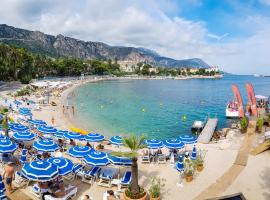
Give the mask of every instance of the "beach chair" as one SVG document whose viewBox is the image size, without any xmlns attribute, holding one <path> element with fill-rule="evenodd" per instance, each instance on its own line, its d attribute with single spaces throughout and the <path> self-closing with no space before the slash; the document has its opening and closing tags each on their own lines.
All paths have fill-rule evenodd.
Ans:
<svg viewBox="0 0 270 200">
<path fill-rule="evenodd" d="M 40 197 L 40 188 L 37 183 L 33 185 L 32 184 L 31 191 L 31 192 L 35 197 L 39 199 Z"/>
<path fill-rule="evenodd" d="M 76 197 L 78 189 L 76 188 L 78 187 L 74 187 L 71 191 L 68 192 L 65 196 L 57 198 L 50 195 L 45 195 L 45 200 L 68 200 L 73 198 Z M 66 187 L 65 188 L 66 191 L 70 190 L 73 186 L 69 185 Z"/>
<path fill-rule="evenodd" d="M 141 159 L 141 163 L 150 163 L 151 161 L 150 155 L 148 150 L 147 153 L 144 154 Z"/>
<path fill-rule="evenodd" d="M 101 170 L 101 168 L 99 167 L 93 167 L 92 169 L 84 172 L 84 175 L 82 179 L 83 182 L 87 183 L 92 185 L 98 176 L 98 175 Z"/>
<path fill-rule="evenodd" d="M 166 164 L 166 156 L 163 154 L 159 154 L 157 158 L 158 165 L 159 164 Z"/>
<path fill-rule="evenodd" d="M 16 171 L 15 175 L 15 179 L 12 183 L 15 187 L 20 188 L 21 188 L 28 185 L 29 184 L 29 180 L 24 177 L 21 173 L 22 172 Z"/>
<path fill-rule="evenodd" d="M 117 174 L 116 169 L 108 168 L 106 168 L 102 170 L 99 177 L 100 179 L 98 183 L 96 183 L 100 186 L 109 187 L 111 187 L 112 183 L 111 185 L 112 180 L 116 174 L 116 172 Z"/>
<path fill-rule="evenodd" d="M 73 167 L 73 173 L 75 174 L 75 178 L 80 177 L 82 178 L 84 174 L 83 173 L 84 166 L 80 164 L 75 164 Z"/>
<path fill-rule="evenodd" d="M 122 189 L 122 187 L 126 187 L 130 184 L 132 176 L 131 171 L 126 171 L 123 177 L 122 178 L 120 183 L 121 187 Z"/>
</svg>

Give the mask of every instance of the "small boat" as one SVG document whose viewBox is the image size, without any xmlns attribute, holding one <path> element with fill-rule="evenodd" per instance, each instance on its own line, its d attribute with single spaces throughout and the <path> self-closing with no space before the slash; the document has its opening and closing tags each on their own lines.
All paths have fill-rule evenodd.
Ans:
<svg viewBox="0 0 270 200">
<path fill-rule="evenodd" d="M 205 125 L 203 121 L 202 121 L 197 120 L 193 122 L 191 130 L 193 131 L 191 132 L 195 132 L 199 133 L 203 130 L 204 126 Z"/>
<path fill-rule="evenodd" d="M 231 102 L 227 104 L 226 109 L 226 117 L 229 118 L 238 118 L 239 116 L 239 110 L 237 104 L 237 102 Z"/>
</svg>

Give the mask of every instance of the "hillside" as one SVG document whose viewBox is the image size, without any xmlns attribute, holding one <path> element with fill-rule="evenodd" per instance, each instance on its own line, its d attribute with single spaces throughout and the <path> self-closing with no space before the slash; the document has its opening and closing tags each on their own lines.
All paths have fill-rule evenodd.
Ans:
<svg viewBox="0 0 270 200">
<path fill-rule="evenodd" d="M 68 57 L 84 59 L 100 59 L 104 60 L 109 59 L 125 60 L 139 62 L 146 62 L 155 66 L 174 67 L 206 68 L 210 66 L 202 60 L 197 58 L 182 60 L 177 60 L 170 58 L 161 56 L 154 51 L 143 48 L 128 47 L 118 46 L 111 46 L 101 42 L 84 41 L 64 36 L 60 34 L 56 36 L 48 35 L 39 31 L 31 31 L 10 26 L 3 24 L 0 27 L 0 42 L 5 44 L 14 45 L 18 47 L 22 47 L 33 53 L 37 53 L 45 55 L 52 57 Z"/>
</svg>

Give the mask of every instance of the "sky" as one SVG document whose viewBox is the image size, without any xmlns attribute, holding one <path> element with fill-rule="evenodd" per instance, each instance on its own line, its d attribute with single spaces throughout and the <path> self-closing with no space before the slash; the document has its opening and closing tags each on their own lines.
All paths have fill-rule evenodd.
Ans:
<svg viewBox="0 0 270 200">
<path fill-rule="evenodd" d="M 176 59 L 201 58 L 210 65 L 217 65 L 224 71 L 237 74 L 270 74 L 270 0 L 148 0 L 1 0 L 0 15 L 0 23 L 31 30 L 37 30 L 54 35 L 61 34 L 87 41 L 99 41 L 114 45 L 142 47 L 154 50 L 161 55 L 171 57 Z"/>
</svg>

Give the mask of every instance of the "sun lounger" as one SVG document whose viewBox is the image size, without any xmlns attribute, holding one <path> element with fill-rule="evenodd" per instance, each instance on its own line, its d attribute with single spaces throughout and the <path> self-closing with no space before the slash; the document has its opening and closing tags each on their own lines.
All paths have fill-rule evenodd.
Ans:
<svg viewBox="0 0 270 200">
<path fill-rule="evenodd" d="M 142 163 L 150 163 L 151 160 L 149 155 L 146 155 L 142 156 L 141 164 Z"/>
<path fill-rule="evenodd" d="M 92 169 L 84 172 L 84 177 L 83 175 L 82 181 L 86 183 L 93 184 L 94 182 L 98 176 L 98 175 L 101 170 L 101 168 L 99 167 L 93 167 Z"/>
<path fill-rule="evenodd" d="M 66 200 L 71 199 L 76 196 L 78 190 L 76 186 L 75 188 L 74 188 L 67 194 L 63 197 L 61 197 L 57 198 L 50 195 L 45 195 L 45 200 Z M 69 185 L 66 187 L 65 188 L 66 191 L 71 189 L 73 186 Z"/>
<path fill-rule="evenodd" d="M 117 170 L 112 168 L 106 168 L 102 170 L 99 177 L 100 179 L 98 183 L 98 185 L 106 187 L 111 187 L 111 182 L 113 178 L 114 178 L 117 173 Z"/>
<path fill-rule="evenodd" d="M 15 180 L 12 182 L 14 186 L 17 186 L 15 187 L 20 188 L 28 185 L 29 181 L 29 180 L 24 177 L 21 173 L 22 172 L 16 171 L 15 176 Z"/>
<path fill-rule="evenodd" d="M 163 154 L 159 154 L 157 158 L 158 160 L 157 159 L 158 164 L 166 164 L 166 156 Z"/>
<path fill-rule="evenodd" d="M 126 187 L 130 184 L 132 176 L 131 171 L 126 171 L 122 179 L 121 180 L 120 185 L 121 183 L 121 187 Z"/>
<path fill-rule="evenodd" d="M 84 175 L 84 171 L 83 170 L 84 168 L 85 167 L 80 164 L 75 164 L 73 167 L 73 171 L 75 175 L 75 178 L 80 177 L 82 178 Z"/>
</svg>

